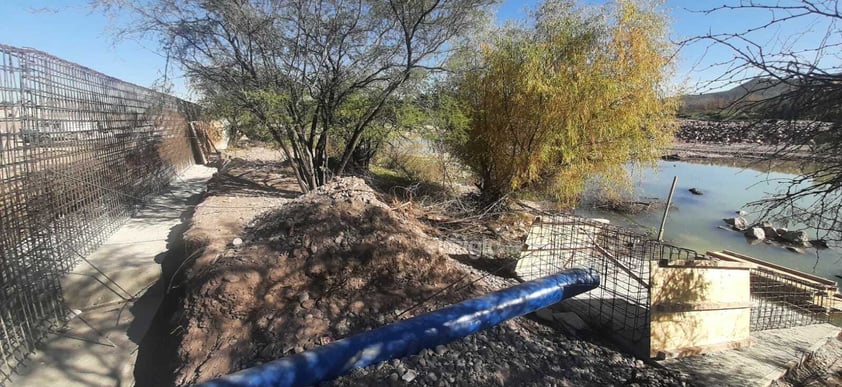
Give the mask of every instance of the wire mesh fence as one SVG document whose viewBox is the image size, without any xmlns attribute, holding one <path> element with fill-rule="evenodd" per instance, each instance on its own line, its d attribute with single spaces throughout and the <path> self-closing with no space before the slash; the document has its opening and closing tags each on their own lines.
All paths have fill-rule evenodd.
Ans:
<svg viewBox="0 0 842 387">
<path fill-rule="evenodd" d="M 60 322 L 64 315 L 60 282 L 62 275 L 72 269 L 78 257 L 97 245 L 123 222 L 146 196 L 163 188 L 178 171 L 194 162 L 186 124 L 197 112 L 195 105 L 105 75 L 39 51 L 0 45 L 0 209 L 0 248 L 2 252 L 0 271 L 0 385 L 52 326 Z"/>
</svg>

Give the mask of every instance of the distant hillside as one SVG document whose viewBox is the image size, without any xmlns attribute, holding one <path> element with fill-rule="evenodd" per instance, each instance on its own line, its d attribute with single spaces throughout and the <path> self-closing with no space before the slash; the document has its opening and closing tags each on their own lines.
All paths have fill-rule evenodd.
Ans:
<svg viewBox="0 0 842 387">
<path fill-rule="evenodd" d="M 761 78 L 748 81 L 729 90 L 718 92 L 693 95 L 685 95 L 681 97 L 681 106 L 679 110 L 679 116 L 686 117 L 724 117 L 734 113 L 740 108 L 748 104 L 769 99 L 791 90 L 791 86 L 783 84 L 776 80 Z"/>
</svg>

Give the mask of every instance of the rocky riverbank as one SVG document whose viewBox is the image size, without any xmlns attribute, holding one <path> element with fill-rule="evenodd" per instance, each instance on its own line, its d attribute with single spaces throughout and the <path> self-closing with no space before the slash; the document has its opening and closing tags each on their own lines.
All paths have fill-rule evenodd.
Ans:
<svg viewBox="0 0 842 387">
<path fill-rule="evenodd" d="M 795 139 L 803 137 L 807 134 L 828 129 L 830 124 L 821 122 L 805 121 L 790 122 L 786 121 L 706 121 L 681 119 L 679 123 L 679 128 L 676 133 L 676 141 L 663 158 L 669 160 L 680 160 L 714 158 L 736 158 L 757 159 L 773 157 L 780 159 L 802 159 L 810 157 L 809 147 L 792 148 L 785 154 L 776 153 L 781 146 L 788 145 Z"/>
</svg>

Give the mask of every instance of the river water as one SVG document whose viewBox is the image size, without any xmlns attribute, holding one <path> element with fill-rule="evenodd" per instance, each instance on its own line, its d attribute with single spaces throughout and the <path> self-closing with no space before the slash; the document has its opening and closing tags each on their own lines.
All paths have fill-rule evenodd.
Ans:
<svg viewBox="0 0 842 387">
<path fill-rule="evenodd" d="M 722 219 L 737 216 L 736 211 L 743 209 L 749 211 L 748 218 L 750 225 L 756 216 L 745 204 L 763 197 L 784 187 L 783 181 L 795 175 L 779 172 L 766 172 L 748 168 L 680 162 L 662 161 L 655 167 L 638 171 L 640 179 L 635 186 L 635 192 L 639 197 L 658 198 L 665 202 L 674 176 L 678 176 L 678 182 L 664 233 L 664 242 L 692 249 L 702 253 L 709 251 L 731 250 L 836 281 L 842 286 L 842 246 L 832 246 L 826 250 L 806 249 L 804 254 L 793 253 L 780 246 L 763 243 L 750 244 L 741 233 L 718 228 L 725 225 Z M 635 215 L 625 215 L 594 209 L 584 205 L 576 211 L 579 216 L 609 218 L 612 223 L 656 235 L 662 218 L 663 208 Z M 703 195 L 695 195 L 689 192 L 690 187 L 702 190 Z M 815 233 L 805 230 L 814 238 Z M 790 224 L 790 229 L 798 229 Z"/>
</svg>

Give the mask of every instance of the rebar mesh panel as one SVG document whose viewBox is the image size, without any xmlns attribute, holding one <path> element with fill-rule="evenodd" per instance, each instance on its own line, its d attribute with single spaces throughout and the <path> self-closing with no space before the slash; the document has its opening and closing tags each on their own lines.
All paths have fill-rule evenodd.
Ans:
<svg viewBox="0 0 842 387">
<path fill-rule="evenodd" d="M 195 105 L 96 72 L 38 51 L 0 45 L 0 219 L 0 248 L 2 252 L 0 272 L 0 385 L 4 382 L 45 333 L 65 316 L 60 287 L 61 276 L 72 268 L 79 257 L 97 245 L 123 222 L 144 197 L 161 189 L 177 172 L 193 162 L 187 131 L 187 122 L 196 111 Z"/>
<path fill-rule="evenodd" d="M 649 282 L 650 260 L 677 259 L 690 260 L 699 257 L 695 251 L 675 247 L 650 240 L 644 235 L 597 221 L 571 216 L 559 216 L 540 218 L 532 227 L 516 269 L 517 275 L 526 280 L 546 276 L 567 268 L 576 267 L 591 268 L 599 273 L 601 282 L 598 288 L 565 301 L 565 307 L 576 312 L 591 323 L 610 329 L 615 335 L 633 344 L 643 342 L 648 343 L 649 333 Z"/>
<path fill-rule="evenodd" d="M 760 267 L 751 270 L 750 282 L 752 303 L 751 316 L 751 331 L 788 328 L 827 322 L 829 319 L 828 308 L 832 294 L 828 292 L 827 288 L 801 280 L 789 275 Z"/>
</svg>

